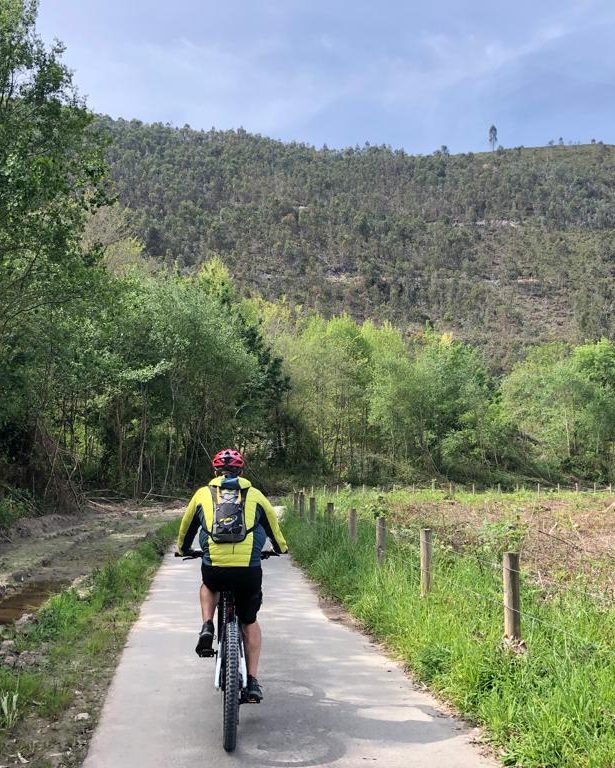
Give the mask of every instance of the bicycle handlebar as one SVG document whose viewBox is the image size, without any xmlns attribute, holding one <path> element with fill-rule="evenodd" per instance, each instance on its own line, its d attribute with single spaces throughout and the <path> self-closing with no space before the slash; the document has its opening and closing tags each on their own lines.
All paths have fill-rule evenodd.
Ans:
<svg viewBox="0 0 615 768">
<path fill-rule="evenodd" d="M 190 550 L 185 554 L 183 555 L 176 551 L 175 553 L 175 557 L 181 557 L 183 560 L 187 560 L 200 558 L 203 556 L 203 552 L 200 550 Z M 281 555 L 273 550 L 269 550 L 265 551 L 261 551 L 261 560 L 265 560 L 271 557 L 278 557 Z"/>
<path fill-rule="evenodd" d="M 176 551 L 174 555 L 176 557 L 180 557 L 184 560 L 194 559 L 202 557 L 203 552 L 199 550 L 189 550 L 188 554 L 182 554 Z"/>
<path fill-rule="evenodd" d="M 261 560 L 263 560 L 267 559 L 271 557 L 279 557 L 281 553 L 279 553 L 274 550 L 269 550 L 265 551 L 261 551 Z"/>
</svg>

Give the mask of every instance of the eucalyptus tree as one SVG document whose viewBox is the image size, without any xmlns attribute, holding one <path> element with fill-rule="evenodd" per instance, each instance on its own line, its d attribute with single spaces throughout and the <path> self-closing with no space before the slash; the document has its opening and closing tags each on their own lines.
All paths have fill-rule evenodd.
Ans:
<svg viewBox="0 0 615 768">
<path fill-rule="evenodd" d="M 489 130 L 489 142 L 493 152 L 497 144 L 498 138 L 497 130 L 496 126 L 492 124 Z"/>
</svg>

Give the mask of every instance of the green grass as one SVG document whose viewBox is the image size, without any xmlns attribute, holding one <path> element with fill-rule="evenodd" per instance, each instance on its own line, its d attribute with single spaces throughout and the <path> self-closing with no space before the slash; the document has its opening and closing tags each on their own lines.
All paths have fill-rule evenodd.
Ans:
<svg viewBox="0 0 615 768">
<path fill-rule="evenodd" d="M 26 493 L 13 489 L 4 487 L 0 496 L 0 533 L 7 532 L 20 518 L 31 516 L 37 513 L 36 507 L 30 496 Z"/>
<path fill-rule="evenodd" d="M 562 591 L 547 601 L 536 586 L 523 582 L 522 631 L 528 649 L 526 654 L 516 655 L 503 645 L 503 616 L 500 572 L 468 556 L 460 556 L 445 548 L 435 547 L 434 582 L 432 594 L 422 600 L 419 589 L 418 528 L 403 529 L 403 541 L 389 536 L 386 563 L 379 569 L 375 562 L 373 513 L 380 505 L 376 492 L 362 497 L 358 544 L 348 542 L 345 522 L 338 519 L 326 526 L 321 516 L 314 526 L 289 513 L 285 520 L 285 530 L 293 556 L 322 587 L 356 616 L 428 685 L 475 722 L 482 724 L 505 765 L 529 768 L 615 768 L 615 609 L 598 606 L 574 590 Z M 336 507 L 359 506 L 357 496 L 340 492 Z M 421 494 L 429 501 L 433 492 L 424 490 Z"/>
<path fill-rule="evenodd" d="M 166 524 L 121 558 L 98 569 L 92 574 L 86 595 L 74 589 L 69 589 L 51 598 L 38 611 L 36 621 L 26 633 L 15 636 L 19 650 L 39 650 L 45 648 L 50 662 L 39 671 L 16 671 L 0 665 L 0 753 L 9 736 L 18 734 L 19 724 L 29 715 L 35 713 L 40 717 L 51 720 L 57 717 L 72 703 L 75 687 L 82 688 L 102 670 L 106 670 L 121 651 L 127 634 L 136 616 L 164 553 L 177 535 L 179 520 Z M 9 715 L 3 713 L 1 703 L 6 697 L 11 706 Z M 17 694 L 16 703 L 13 707 L 13 694 Z"/>
</svg>

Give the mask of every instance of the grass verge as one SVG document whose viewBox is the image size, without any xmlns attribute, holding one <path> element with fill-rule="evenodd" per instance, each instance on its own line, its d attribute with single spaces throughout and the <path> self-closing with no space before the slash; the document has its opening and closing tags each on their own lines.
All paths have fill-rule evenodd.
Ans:
<svg viewBox="0 0 615 768">
<path fill-rule="evenodd" d="M 419 595 L 418 530 L 408 526 L 396 538 L 389 537 L 386 563 L 380 568 L 375 564 L 375 522 L 365 514 L 360 517 L 357 544 L 349 543 L 345 521 L 338 519 L 325 523 L 321 516 L 313 525 L 289 513 L 285 519 L 285 530 L 293 556 L 330 596 L 336 598 L 428 685 L 463 714 L 483 726 L 505 765 L 527 768 L 615 768 L 615 608 L 596 604 L 573 590 L 564 589 L 547 598 L 538 586 L 524 579 L 522 594 L 523 633 L 528 652 L 516 655 L 503 644 L 503 617 L 500 573 L 467 556 L 460 556 L 449 548 L 435 546 L 434 590 L 423 600 Z"/>
<path fill-rule="evenodd" d="M 7 655 L 0 659 L 0 753 L 5 760 L 11 755 L 20 763 L 19 755 L 33 766 L 79 765 L 87 742 L 87 732 L 92 728 L 94 716 L 89 710 L 97 710 L 123 646 L 163 555 L 177 535 L 179 520 L 164 525 L 121 558 L 98 569 L 78 588 L 71 588 L 53 597 L 40 608 L 34 622 L 12 638 L 18 659 L 29 658 L 35 662 L 23 670 L 7 666 Z M 74 708 L 87 711 L 89 716 L 75 725 Z M 51 751 L 60 761 L 46 757 Z M 74 715 L 67 720 L 68 712 Z"/>
</svg>

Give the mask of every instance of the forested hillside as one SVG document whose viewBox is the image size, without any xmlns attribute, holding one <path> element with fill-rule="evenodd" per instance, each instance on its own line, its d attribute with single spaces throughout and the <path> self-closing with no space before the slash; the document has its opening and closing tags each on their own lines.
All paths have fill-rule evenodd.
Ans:
<svg viewBox="0 0 615 768">
<path fill-rule="evenodd" d="M 77 95 L 59 44 L 48 50 L 35 33 L 36 3 L 13 0 L 0 8 L 0 529 L 33 508 L 79 506 L 83 488 L 105 486 L 133 494 L 193 486 L 209 475 L 211 453 L 231 443 L 247 452 L 253 479 L 286 483 L 293 477 L 355 482 L 420 481 L 440 474 L 461 481 L 514 483 L 520 478 L 615 480 L 615 347 L 612 336 L 614 194 L 612 149 L 602 145 L 504 151 L 481 155 L 413 157 L 385 148 L 321 151 L 236 132 L 207 132 L 94 118 Z"/>
<path fill-rule="evenodd" d="M 481 154 L 449 155 L 445 148 L 429 156 L 417 157 L 385 147 L 366 147 L 335 151 L 278 142 L 241 131 L 198 131 L 103 118 L 99 124 L 110 137 L 107 154 L 120 203 L 133 211 L 133 225 L 151 257 L 188 269 L 217 253 L 231 269 L 243 293 L 259 292 L 271 299 L 286 296 L 293 303 L 308 305 L 328 315 L 347 309 L 356 319 L 389 319 L 401 327 L 433 324 L 486 348 L 495 367 L 507 368 L 524 344 L 557 339 L 580 341 L 610 333 L 614 325 L 612 306 L 615 295 L 615 150 L 603 144 L 503 150 Z"/>
</svg>

